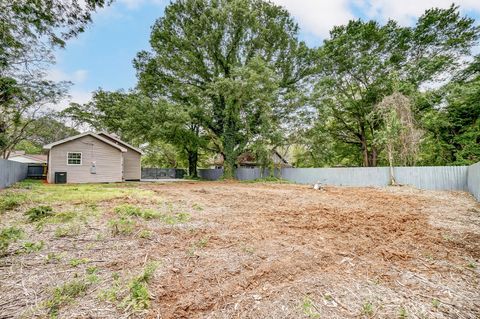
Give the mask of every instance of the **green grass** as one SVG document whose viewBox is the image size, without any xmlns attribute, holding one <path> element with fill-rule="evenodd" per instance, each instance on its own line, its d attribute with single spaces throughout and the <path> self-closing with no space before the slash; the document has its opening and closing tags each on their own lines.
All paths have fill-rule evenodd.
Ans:
<svg viewBox="0 0 480 319">
<path fill-rule="evenodd" d="M 31 253 L 40 251 L 44 246 L 44 242 L 42 241 L 38 241 L 40 242 L 27 242 L 23 243 L 22 248 L 25 253 Z"/>
<path fill-rule="evenodd" d="M 309 297 L 305 297 L 301 305 L 301 307 L 305 316 L 309 318 L 315 319 L 320 318 L 320 314 L 318 312 L 314 303 Z"/>
<path fill-rule="evenodd" d="M 36 222 L 48 217 L 53 216 L 53 211 L 52 207 L 48 206 L 40 205 L 41 206 L 34 207 L 26 211 L 25 214 L 30 222 Z"/>
<path fill-rule="evenodd" d="M 81 296 L 85 295 L 89 285 L 83 280 L 74 280 L 61 285 L 56 287 L 53 291 L 52 295 L 45 303 L 45 307 L 46 307 L 51 318 L 55 318 L 58 316 L 60 308 L 72 302 L 77 298 Z"/>
<path fill-rule="evenodd" d="M 284 184 L 291 183 L 293 183 L 289 181 L 281 178 L 275 177 L 271 177 L 272 176 L 268 177 L 260 178 L 252 180 L 245 180 L 240 182 L 245 183 L 280 183 Z"/>
<path fill-rule="evenodd" d="M 162 215 L 158 212 L 151 209 L 143 209 L 139 207 L 133 205 L 127 204 L 117 206 L 114 210 L 115 212 L 116 213 L 121 216 L 133 216 L 140 217 L 147 220 L 158 218 Z"/>
<path fill-rule="evenodd" d="M 27 198 L 25 194 L 20 194 L 12 192 L 6 192 L 0 195 L 0 214 L 13 209 L 19 206 L 25 202 Z"/>
<path fill-rule="evenodd" d="M 23 230 L 15 227 L 5 227 L 7 228 L 0 229 L 0 255 L 4 255 L 7 251 L 10 245 L 11 244 L 22 238 L 24 234 Z"/>
<path fill-rule="evenodd" d="M 145 268 L 142 273 L 138 276 L 132 279 L 129 285 L 128 290 L 128 294 L 122 302 L 122 306 L 126 309 L 140 310 L 144 309 L 148 309 L 150 305 L 150 293 L 148 289 L 148 284 L 152 278 L 158 266 L 158 262 L 152 262 L 147 264 Z"/>
<path fill-rule="evenodd" d="M 29 200 L 33 203 L 51 204 L 56 203 L 62 203 L 66 202 L 76 204 L 84 204 L 93 205 L 98 202 L 120 198 L 150 199 L 155 196 L 155 192 L 148 190 L 140 189 L 134 184 L 68 184 L 64 185 L 54 184 L 46 184 L 35 181 L 28 180 L 17 183 L 12 187 L 15 189 L 29 189 Z"/>
<path fill-rule="evenodd" d="M 121 217 L 115 219 L 111 219 L 108 223 L 113 236 L 122 235 L 128 235 L 132 233 L 135 228 L 136 224 L 134 220 L 130 219 L 129 217 L 125 217 L 121 216 Z"/>
</svg>

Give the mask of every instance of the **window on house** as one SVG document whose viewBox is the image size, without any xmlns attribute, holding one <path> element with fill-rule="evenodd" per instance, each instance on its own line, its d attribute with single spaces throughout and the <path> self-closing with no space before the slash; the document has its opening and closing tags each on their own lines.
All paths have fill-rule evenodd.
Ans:
<svg viewBox="0 0 480 319">
<path fill-rule="evenodd" d="M 82 163 L 82 153 L 78 152 L 69 152 L 67 156 L 67 164 L 70 165 L 81 165 Z"/>
</svg>

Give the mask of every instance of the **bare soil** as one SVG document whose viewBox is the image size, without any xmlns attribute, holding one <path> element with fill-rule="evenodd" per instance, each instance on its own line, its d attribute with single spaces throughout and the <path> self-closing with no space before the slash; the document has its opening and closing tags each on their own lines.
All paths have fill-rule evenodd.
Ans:
<svg viewBox="0 0 480 319">
<path fill-rule="evenodd" d="M 158 201 L 130 198 L 109 200 L 98 204 L 103 212 L 99 220 L 87 222 L 79 236 L 73 239 L 57 238 L 47 242 L 47 250 L 34 255 L 11 254 L 3 259 L 0 269 L 0 318 L 48 316 L 41 306 L 55 285 L 77 275 L 86 265 L 73 268 L 66 263 L 51 264 L 41 263 L 48 251 L 62 251 L 70 257 L 89 258 L 89 264 L 99 267 L 102 280 L 75 302 L 62 307 L 59 316 L 69 318 L 301 318 L 480 318 L 480 205 L 468 193 L 423 191 L 406 187 L 374 188 L 329 187 L 319 191 L 303 185 L 224 182 L 184 182 L 180 183 L 138 183 L 135 187 L 153 191 L 165 207 L 188 212 L 192 218 L 186 223 L 167 225 L 157 221 L 140 221 L 141 228 L 152 231 L 154 236 L 148 240 L 133 236 L 114 237 L 108 232 L 106 224 L 115 206 L 124 202 L 145 207 L 158 207 Z M 160 265 L 149 285 L 151 304 L 147 311 L 135 312 L 120 307 L 115 302 L 101 301 L 96 295 L 111 284 L 110 275 L 116 272 L 127 278 L 136 273 L 150 260 L 160 261 Z M 47 236 L 47 229 L 37 236 Z M 105 234 L 100 240 L 97 234 Z"/>
</svg>

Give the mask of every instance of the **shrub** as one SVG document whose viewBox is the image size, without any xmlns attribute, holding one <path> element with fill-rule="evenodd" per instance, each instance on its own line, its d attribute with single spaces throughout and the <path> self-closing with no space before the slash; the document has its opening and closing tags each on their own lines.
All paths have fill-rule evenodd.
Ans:
<svg viewBox="0 0 480 319">
<path fill-rule="evenodd" d="M 144 219 L 152 219 L 160 217 L 159 213 L 153 210 L 149 209 L 142 209 L 138 207 L 131 205 L 126 204 L 124 205 L 117 206 L 114 210 L 115 212 L 121 216 L 133 216 L 140 217 Z"/>
<path fill-rule="evenodd" d="M 151 279 L 153 277 L 154 273 L 158 267 L 158 263 L 152 262 L 147 265 L 144 270 L 143 273 L 136 277 L 130 282 L 129 287 L 129 294 L 125 298 L 121 304 L 126 308 L 131 308 L 135 310 L 147 309 L 150 305 L 150 293 L 148 289 L 148 283 Z"/>
<path fill-rule="evenodd" d="M 109 225 L 113 236 L 120 235 L 118 234 L 126 235 L 131 234 L 133 231 L 135 227 L 135 222 L 132 220 L 126 217 L 120 217 L 116 219 L 112 219 L 109 221 Z"/>
<path fill-rule="evenodd" d="M 4 228 L 0 230 L 0 255 L 4 255 L 8 249 L 9 245 L 14 242 L 15 242 L 23 237 L 23 232 L 21 229 L 13 227 L 7 227 L 9 228 Z"/>
<path fill-rule="evenodd" d="M 48 310 L 49 314 L 53 317 L 57 317 L 59 311 L 61 307 L 70 303 L 77 297 L 85 295 L 86 291 L 88 288 L 88 284 L 82 280 L 76 280 L 69 282 L 55 288 L 53 292 L 52 297 L 46 301 L 45 305 Z"/>
<path fill-rule="evenodd" d="M 23 249 L 25 253 L 31 253 L 40 251 L 44 246 L 44 242 L 42 241 L 38 241 L 40 242 L 25 242 L 23 245 Z"/>
<path fill-rule="evenodd" d="M 40 206 L 32 208 L 25 212 L 25 214 L 30 222 L 35 222 L 51 216 L 53 215 L 53 211 L 52 207 L 48 206 Z"/>
</svg>

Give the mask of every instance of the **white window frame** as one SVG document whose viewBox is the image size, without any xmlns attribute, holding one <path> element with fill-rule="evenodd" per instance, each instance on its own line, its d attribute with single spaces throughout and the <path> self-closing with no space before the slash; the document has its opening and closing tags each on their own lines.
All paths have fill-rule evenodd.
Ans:
<svg viewBox="0 0 480 319">
<path fill-rule="evenodd" d="M 83 153 L 81 152 L 67 152 L 67 165 L 70 166 L 78 166 L 82 165 L 83 161 Z M 80 154 L 80 163 L 78 164 L 70 164 L 69 161 L 69 155 L 72 154 Z"/>
</svg>

